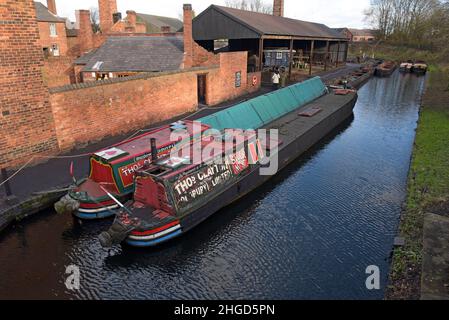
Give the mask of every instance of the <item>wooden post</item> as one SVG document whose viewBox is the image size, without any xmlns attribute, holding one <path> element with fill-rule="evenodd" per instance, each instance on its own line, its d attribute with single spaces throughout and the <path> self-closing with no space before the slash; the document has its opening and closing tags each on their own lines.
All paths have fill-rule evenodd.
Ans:
<svg viewBox="0 0 449 320">
<path fill-rule="evenodd" d="M 348 56 L 349 44 L 348 42 L 345 42 L 344 47 L 345 47 L 344 56 L 344 61 L 342 61 L 346 64 Z"/>
<path fill-rule="evenodd" d="M 289 80 L 291 80 L 292 69 L 293 61 L 293 41 L 294 43 L 293 37 L 290 41 L 290 53 L 289 70 Z"/>
<path fill-rule="evenodd" d="M 311 45 L 311 49 L 309 59 L 309 75 L 312 75 L 312 66 L 313 62 L 314 48 L 314 40 L 312 40 Z"/>
<path fill-rule="evenodd" d="M 326 48 L 325 63 L 325 68 L 324 66 L 325 71 L 327 71 L 329 56 L 330 43 L 328 40 L 326 43 Z"/>
<path fill-rule="evenodd" d="M 336 63 L 336 67 L 338 67 L 339 61 L 340 45 L 340 41 L 339 41 L 337 46 L 337 50 Z"/>
<path fill-rule="evenodd" d="M 261 37 L 259 40 L 259 62 L 258 71 L 260 71 L 261 72 L 263 68 L 263 53 L 264 39 Z"/>
<path fill-rule="evenodd" d="M 5 181 L 4 186 L 7 198 L 8 196 L 9 198 L 12 194 L 11 188 L 9 182 L 8 180 L 7 182 L 8 177 L 7 172 L 5 168 L 2 168 L 1 170 L 2 180 L 4 183 Z"/>
</svg>

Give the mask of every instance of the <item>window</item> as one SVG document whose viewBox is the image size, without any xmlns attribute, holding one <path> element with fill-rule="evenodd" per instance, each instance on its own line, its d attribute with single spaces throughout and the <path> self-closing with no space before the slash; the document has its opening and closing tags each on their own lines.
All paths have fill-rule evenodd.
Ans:
<svg viewBox="0 0 449 320">
<path fill-rule="evenodd" d="M 60 56 L 59 46 L 56 44 L 52 44 L 52 50 L 53 56 Z"/>
<path fill-rule="evenodd" d="M 56 25 L 55 23 L 51 23 L 49 24 L 50 28 L 50 36 L 52 37 L 56 37 L 57 35 L 57 30 Z"/>
<path fill-rule="evenodd" d="M 92 68 L 94 70 L 100 70 L 101 66 L 103 65 L 103 61 L 97 61 Z"/>
<path fill-rule="evenodd" d="M 48 47 L 44 47 L 43 49 L 44 57 L 47 58 L 49 57 L 50 53 L 50 49 Z"/>
</svg>

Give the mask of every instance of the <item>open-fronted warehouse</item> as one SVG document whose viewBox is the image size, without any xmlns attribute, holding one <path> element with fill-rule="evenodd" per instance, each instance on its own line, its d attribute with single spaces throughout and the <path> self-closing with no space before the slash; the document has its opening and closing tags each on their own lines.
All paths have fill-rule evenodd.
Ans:
<svg viewBox="0 0 449 320">
<path fill-rule="evenodd" d="M 348 39 L 339 33 L 323 24 L 303 21 L 283 17 L 283 0 L 274 0 L 274 6 L 275 10 L 273 15 L 254 12 L 214 5 L 210 6 L 193 20 L 193 36 L 196 42 L 210 51 L 248 51 L 248 69 L 252 71 L 261 71 L 275 67 L 282 68 L 289 71 L 289 76 L 293 72 L 312 75 L 311 74 L 337 66 L 346 60 L 348 48 Z"/>
</svg>

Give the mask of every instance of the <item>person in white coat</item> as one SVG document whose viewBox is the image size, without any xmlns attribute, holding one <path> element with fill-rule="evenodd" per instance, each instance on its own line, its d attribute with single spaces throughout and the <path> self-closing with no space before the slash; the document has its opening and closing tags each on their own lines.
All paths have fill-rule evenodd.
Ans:
<svg viewBox="0 0 449 320">
<path fill-rule="evenodd" d="M 278 90 L 280 86 L 280 80 L 281 76 L 278 70 L 275 70 L 274 74 L 273 74 L 272 79 L 273 87 L 276 89 L 274 90 Z"/>
</svg>

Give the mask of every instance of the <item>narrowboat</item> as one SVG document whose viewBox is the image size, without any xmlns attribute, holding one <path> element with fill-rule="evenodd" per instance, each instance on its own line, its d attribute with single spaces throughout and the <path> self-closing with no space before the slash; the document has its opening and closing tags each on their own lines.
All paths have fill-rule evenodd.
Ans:
<svg viewBox="0 0 449 320">
<path fill-rule="evenodd" d="M 199 120 L 220 132 L 215 137 L 203 136 L 192 149 L 186 151 L 187 145 L 168 156 L 159 159 L 146 168 L 138 171 L 135 177 L 136 187 L 133 200 L 123 204 L 116 201 L 122 207 L 109 230 L 101 233 L 99 239 L 102 246 L 107 248 L 122 243 L 137 247 L 149 247 L 156 246 L 186 233 L 222 208 L 243 197 L 270 179 L 278 172 L 328 134 L 352 114 L 357 98 L 357 93 L 354 89 L 336 93 L 325 87 L 319 77 L 256 98 Z M 199 162 L 192 161 L 193 153 L 198 149 L 203 150 L 222 150 L 215 153 L 203 152 Z M 277 164 L 275 171 L 268 174 L 262 171 L 273 164 Z M 237 129 L 231 135 L 228 129 Z M 312 109 L 320 112 L 305 112 Z"/>
<path fill-rule="evenodd" d="M 409 61 L 400 64 L 400 66 L 399 71 L 405 73 L 411 73 L 413 70 L 413 62 L 409 60 Z"/>
<path fill-rule="evenodd" d="M 384 62 L 378 66 L 377 66 L 375 71 L 375 75 L 379 77 L 388 77 L 395 71 L 397 67 L 395 63 L 392 61 L 388 61 Z"/>
<path fill-rule="evenodd" d="M 418 75 L 424 75 L 427 73 L 428 67 L 426 63 L 422 61 L 418 61 L 413 64 L 413 73 L 417 74 Z"/>
<path fill-rule="evenodd" d="M 114 215 L 119 207 L 108 195 L 107 191 L 122 202 L 131 199 L 134 188 L 134 176 L 138 170 L 150 165 L 155 154 L 159 157 L 169 154 L 172 149 L 179 146 L 180 142 L 171 140 L 172 132 L 178 130 L 186 130 L 190 137 L 199 136 L 210 127 L 206 125 L 195 127 L 193 121 L 179 121 L 127 140 L 101 150 L 92 154 L 89 160 L 89 173 L 87 178 L 76 182 L 76 184 L 60 202 L 54 205 L 58 212 L 65 211 L 65 207 L 71 207 L 74 215 L 82 219 L 97 219 L 106 218 Z"/>
</svg>

